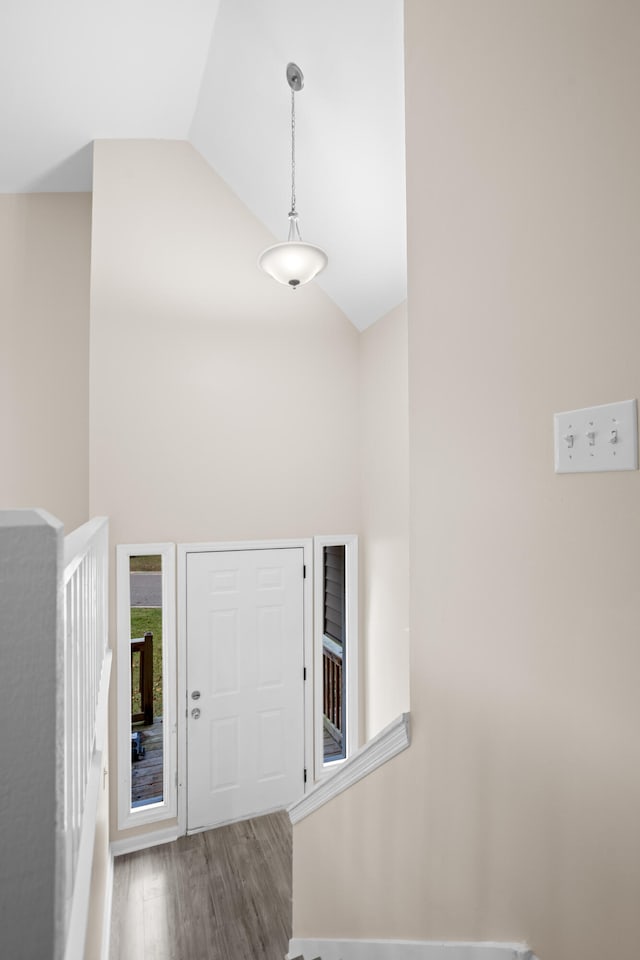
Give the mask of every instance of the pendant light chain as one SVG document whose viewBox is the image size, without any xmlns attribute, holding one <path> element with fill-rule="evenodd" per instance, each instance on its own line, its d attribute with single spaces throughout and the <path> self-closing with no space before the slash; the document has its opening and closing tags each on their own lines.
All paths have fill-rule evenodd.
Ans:
<svg viewBox="0 0 640 960">
<path fill-rule="evenodd" d="M 295 92 L 292 88 L 291 93 L 291 214 L 296 215 L 296 200 L 295 177 Z"/>
<path fill-rule="evenodd" d="M 291 89 L 291 209 L 289 215 L 289 234 L 288 238 L 289 242 L 301 241 L 301 236 L 298 223 L 298 216 L 296 208 L 296 196 L 295 173 L 296 166 L 295 143 L 295 91 L 293 87 Z"/>
</svg>

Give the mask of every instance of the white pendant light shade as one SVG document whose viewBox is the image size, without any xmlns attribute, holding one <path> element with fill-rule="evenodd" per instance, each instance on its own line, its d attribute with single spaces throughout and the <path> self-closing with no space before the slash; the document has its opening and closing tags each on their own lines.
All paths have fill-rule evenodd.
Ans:
<svg viewBox="0 0 640 960">
<path fill-rule="evenodd" d="M 309 282 L 327 266 L 328 260 L 326 253 L 320 248 L 311 244 L 300 241 L 290 241 L 276 244 L 264 250 L 258 260 L 258 265 L 269 275 L 278 282 L 295 288 Z"/>
</svg>

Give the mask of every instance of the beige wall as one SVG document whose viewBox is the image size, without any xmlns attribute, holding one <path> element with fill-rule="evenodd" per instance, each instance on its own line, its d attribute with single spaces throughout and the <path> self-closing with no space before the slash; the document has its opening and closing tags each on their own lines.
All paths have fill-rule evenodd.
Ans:
<svg viewBox="0 0 640 960">
<path fill-rule="evenodd" d="M 191 146 L 183 142 L 113 141 L 95 144 L 91 310 L 91 513 L 110 515 L 111 543 L 229 540 L 311 536 L 315 533 L 358 532 L 361 518 L 358 491 L 358 333 L 316 284 L 294 292 L 276 284 L 256 268 L 257 255 L 272 239 Z"/>
<path fill-rule="evenodd" d="M 403 303 L 360 335 L 360 462 L 362 519 L 362 534 L 360 542 L 361 596 L 363 651 L 363 680 L 365 723 L 363 740 L 369 739 L 409 707 L 409 496 L 408 392 L 407 309 Z"/>
<path fill-rule="evenodd" d="M 42 504 L 72 529 L 89 516 L 89 267 L 92 258 L 91 514 L 109 514 L 111 543 L 153 540 L 241 539 L 360 531 L 363 596 L 363 700 L 369 737 L 407 706 L 408 693 L 406 311 L 402 306 L 360 336 L 317 286 L 293 292 L 276 286 L 254 268 L 257 254 L 271 239 L 188 144 L 127 142 L 97 144 L 92 249 L 91 197 L 82 193 L 0 197 L 3 281 L 0 287 L 2 347 L 0 354 L 7 461 L 0 477 L 0 497 L 9 505 Z M 89 952 L 98 954 L 108 853 L 104 797 L 97 836 Z"/>
<path fill-rule="evenodd" d="M 88 519 L 88 339 L 91 200 L 89 194 L 0 195 L 0 435 L 2 439 L 2 468 L 0 472 L 0 504 L 4 507 L 42 507 L 63 521 L 67 533 Z"/>
<path fill-rule="evenodd" d="M 640 667 L 638 572 L 640 568 L 639 473 L 554 476 L 552 412 L 639 395 L 640 138 L 636 103 L 640 80 L 640 8 L 625 2 L 433 2 L 406 0 L 411 492 L 411 749 L 294 829 L 294 934 L 479 939 L 526 939 L 542 960 L 634 959 L 638 953 L 640 885 L 640 700 L 636 690 Z M 337 854 L 327 856 L 327 836 Z"/>
<path fill-rule="evenodd" d="M 272 239 L 190 145 L 184 142 L 112 141 L 96 143 L 94 193 L 91 312 L 91 511 L 112 516 L 112 542 L 283 537 L 358 528 L 359 514 L 356 487 L 357 448 L 358 334 L 344 316 L 314 284 L 295 292 L 279 285 L 256 269 L 257 254 Z"/>
</svg>

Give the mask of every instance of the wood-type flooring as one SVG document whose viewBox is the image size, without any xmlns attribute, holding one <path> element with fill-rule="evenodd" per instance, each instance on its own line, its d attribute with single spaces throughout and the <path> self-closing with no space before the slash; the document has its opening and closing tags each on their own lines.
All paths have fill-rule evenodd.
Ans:
<svg viewBox="0 0 640 960">
<path fill-rule="evenodd" d="M 291 933 L 291 827 L 288 814 L 284 811 L 182 838 L 177 841 L 119 857 L 115 859 L 110 960 L 279 960 L 285 958 Z"/>
</svg>

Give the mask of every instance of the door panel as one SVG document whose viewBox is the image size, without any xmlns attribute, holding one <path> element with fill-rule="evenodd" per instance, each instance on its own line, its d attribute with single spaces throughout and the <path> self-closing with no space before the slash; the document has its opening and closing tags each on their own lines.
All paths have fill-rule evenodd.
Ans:
<svg viewBox="0 0 640 960">
<path fill-rule="evenodd" d="M 303 619 L 303 551 L 299 548 L 195 553 L 187 554 L 187 681 L 188 685 L 187 828 L 193 830 L 263 813 L 289 804 L 302 795 L 304 786 Z"/>
</svg>

